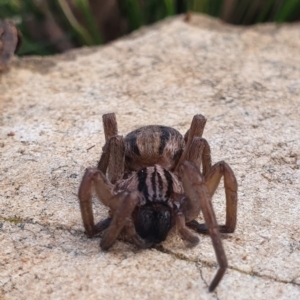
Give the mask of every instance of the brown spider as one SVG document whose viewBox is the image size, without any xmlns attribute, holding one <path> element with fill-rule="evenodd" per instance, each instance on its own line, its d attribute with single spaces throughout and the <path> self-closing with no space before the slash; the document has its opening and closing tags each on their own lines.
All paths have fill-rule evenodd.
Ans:
<svg viewBox="0 0 300 300">
<path fill-rule="evenodd" d="M 139 247 L 147 248 L 166 239 L 169 230 L 175 225 L 182 238 L 191 246 L 195 246 L 200 240 L 189 228 L 201 233 L 209 233 L 211 237 L 219 267 L 217 272 L 209 287 L 209 291 L 213 291 L 221 280 L 227 268 L 227 261 L 219 233 L 231 233 L 235 231 L 237 215 L 237 184 L 235 176 L 229 165 L 222 161 L 211 167 L 211 158 L 209 145 L 202 136 L 206 120 L 202 115 L 195 115 L 191 125 L 184 137 L 175 129 L 163 126 L 146 126 L 131 132 L 124 138 L 118 134 L 116 118 L 114 113 L 103 115 L 104 130 L 106 142 L 97 168 L 88 168 L 83 177 L 79 190 L 80 207 L 84 226 L 88 236 L 92 236 L 106 230 L 100 244 L 103 251 L 111 247 L 122 231 Z M 226 225 L 218 226 L 211 202 L 212 197 L 223 175 L 226 198 Z M 110 209 L 109 217 L 95 225 L 92 208 L 92 194 L 93 186 L 100 201 Z M 196 219 L 201 210 L 206 224 L 199 224 Z M 199 169 L 202 163 L 202 175 Z"/>
</svg>

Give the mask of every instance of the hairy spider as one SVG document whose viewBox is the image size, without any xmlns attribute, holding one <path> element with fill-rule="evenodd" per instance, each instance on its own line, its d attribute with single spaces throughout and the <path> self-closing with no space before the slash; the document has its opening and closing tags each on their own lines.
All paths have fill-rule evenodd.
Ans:
<svg viewBox="0 0 300 300">
<path fill-rule="evenodd" d="M 85 172 L 79 190 L 80 207 L 84 226 L 88 236 L 92 236 L 106 230 L 100 244 L 103 251 L 111 247 L 122 231 L 138 246 L 146 248 L 165 240 L 170 229 L 175 225 L 182 238 L 189 246 L 194 246 L 199 242 L 199 238 L 189 229 L 193 228 L 196 232 L 210 234 L 219 266 L 218 270 L 209 287 L 209 291 L 213 291 L 221 280 L 227 268 L 227 261 L 219 233 L 231 233 L 235 231 L 237 215 L 237 184 L 235 176 L 228 164 L 223 161 L 217 163 L 211 167 L 211 158 L 209 144 L 202 136 L 206 120 L 202 115 L 195 115 L 189 129 L 184 137 L 176 130 L 169 127 L 153 125 L 143 127 L 131 132 L 124 138 L 118 134 L 117 124 L 114 113 L 103 115 L 104 132 L 106 141 L 97 168 L 88 168 Z M 211 202 L 212 197 L 223 175 L 226 199 L 226 225 L 218 226 Z M 92 208 L 92 193 L 93 187 L 101 202 L 110 209 L 109 217 L 95 225 Z M 199 224 L 196 219 L 201 210 L 206 224 Z M 202 164 L 202 173 L 199 171 Z"/>
</svg>

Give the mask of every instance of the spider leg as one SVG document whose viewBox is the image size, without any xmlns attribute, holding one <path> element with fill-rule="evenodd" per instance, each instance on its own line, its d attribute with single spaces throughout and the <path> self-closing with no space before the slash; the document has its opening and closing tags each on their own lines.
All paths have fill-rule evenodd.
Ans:
<svg viewBox="0 0 300 300">
<path fill-rule="evenodd" d="M 113 184 L 118 180 L 122 178 L 124 172 L 125 156 L 125 147 L 124 140 L 122 136 L 115 136 L 110 138 L 109 143 L 110 155 L 108 169 L 108 173 L 107 175 L 109 179 Z"/>
<path fill-rule="evenodd" d="M 211 168 L 211 160 L 210 147 L 208 143 L 204 138 L 196 137 L 195 137 L 192 142 L 186 157 L 186 160 L 192 162 L 200 169 L 202 162 L 202 173 L 204 176 L 208 173 Z"/>
<path fill-rule="evenodd" d="M 201 166 L 203 152 L 205 145 L 204 139 L 197 137 L 195 138 L 194 138 L 190 146 L 190 148 L 187 154 L 186 159 L 188 161 L 192 162 L 196 165 L 199 170 Z"/>
<path fill-rule="evenodd" d="M 109 156 L 110 158 L 109 151 L 110 153 L 109 144 L 109 140 L 114 136 L 118 135 L 118 131 L 116 117 L 114 113 L 107 113 L 109 114 L 104 114 L 102 117 L 103 121 L 103 125 L 106 143 L 102 149 L 102 152 L 97 168 L 105 174 L 109 163 Z"/>
<path fill-rule="evenodd" d="M 92 191 L 94 186 L 95 188 L 96 194 L 103 204 L 110 207 L 110 200 L 113 195 L 113 185 L 109 181 L 103 174 L 103 173 L 95 168 L 88 168 L 85 173 L 81 182 L 79 189 L 78 195 L 79 199 L 82 218 L 85 229 L 88 236 L 92 236 L 100 232 L 108 227 L 109 223 L 98 224 L 95 226 L 93 213 L 92 206 Z"/>
<path fill-rule="evenodd" d="M 116 118 L 115 113 L 107 113 L 102 116 L 104 130 L 105 136 L 105 140 L 107 141 L 112 137 L 118 135 L 118 130 Z"/>
<path fill-rule="evenodd" d="M 100 221 L 95 225 L 95 229 L 97 233 L 99 233 L 103 231 L 108 228 L 112 220 L 112 219 L 113 218 L 109 217 L 105 219 Z"/>
<path fill-rule="evenodd" d="M 205 125 L 207 120 L 206 119 L 203 115 L 199 114 L 198 114 L 194 116 L 189 130 L 185 133 L 184 137 L 186 144 L 191 137 L 192 140 L 195 136 L 199 137 L 202 137 Z"/>
<path fill-rule="evenodd" d="M 220 182 L 222 176 L 224 177 L 224 181 L 226 200 L 226 220 L 225 225 L 218 226 L 221 233 L 233 233 L 236 227 L 237 217 L 237 204 L 238 200 L 237 195 L 237 182 L 234 174 L 232 170 L 226 162 L 222 161 L 215 164 L 210 171 L 205 177 L 206 180 L 205 183 L 208 188 L 209 192 L 212 197 L 216 190 Z M 203 233 L 208 233 L 208 230 L 205 224 L 200 224 L 194 220 L 187 225 L 192 228 L 198 232 Z"/>
<path fill-rule="evenodd" d="M 114 113 L 112 113 L 103 115 L 103 124 L 106 142 L 102 150 L 102 154 L 99 161 L 97 168 L 105 175 L 108 169 L 108 177 L 111 182 L 114 183 L 123 176 L 124 171 L 125 153 L 125 146 L 124 141 L 122 136 L 117 135 L 118 133 L 116 118 Z"/>
<path fill-rule="evenodd" d="M 184 138 L 185 140 L 185 149 L 179 160 L 178 164 L 175 168 L 175 172 L 178 171 L 180 165 L 186 160 L 194 162 L 200 169 L 201 161 L 202 160 L 203 167 L 203 173 L 204 175 L 210 170 L 211 166 L 211 159 L 210 148 L 208 143 L 202 136 L 206 122 L 205 116 L 198 114 L 200 115 L 195 115 L 192 121 L 190 128 L 186 133 Z"/>
<path fill-rule="evenodd" d="M 180 212 L 175 215 L 175 219 L 176 227 L 178 230 L 182 238 L 182 239 L 187 241 L 190 247 L 196 246 L 199 242 L 199 238 L 191 232 L 191 230 L 187 227 L 186 226 L 185 217 L 182 212 Z"/>
<path fill-rule="evenodd" d="M 147 245 L 143 241 L 137 234 L 135 231 L 132 219 L 131 220 L 131 215 L 136 206 L 140 200 L 140 195 L 139 191 L 129 192 L 124 192 L 119 194 L 113 197 L 113 201 L 117 207 L 113 214 L 113 218 L 110 224 L 101 241 L 100 245 L 103 250 L 106 250 L 111 247 L 119 235 L 123 228 L 125 228 L 126 232 L 130 234 L 134 242 L 140 246 L 144 247 Z"/>
<path fill-rule="evenodd" d="M 209 291 L 213 291 L 219 283 L 223 276 L 225 272 L 228 265 L 224 249 L 222 244 L 214 211 L 213 210 L 211 199 L 211 195 L 210 191 L 206 185 L 204 177 L 199 171 L 195 165 L 187 161 L 185 161 L 180 167 L 180 174 L 184 190 L 187 197 L 188 197 L 186 201 L 193 203 L 199 202 L 200 207 L 203 213 L 204 218 L 208 228 L 219 266 L 219 268 L 214 278 L 209 287 Z"/>
<path fill-rule="evenodd" d="M 140 248 L 150 248 L 153 244 L 153 242 L 151 242 L 142 238 L 138 235 L 136 231 L 135 226 L 132 219 L 130 218 L 127 222 L 125 226 L 125 230 L 126 234 L 130 237 L 133 243 Z"/>
</svg>

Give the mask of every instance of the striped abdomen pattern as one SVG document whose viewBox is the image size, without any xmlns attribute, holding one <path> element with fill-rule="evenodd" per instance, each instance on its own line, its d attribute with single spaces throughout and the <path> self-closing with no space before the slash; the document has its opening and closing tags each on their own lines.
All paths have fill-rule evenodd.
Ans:
<svg viewBox="0 0 300 300">
<path fill-rule="evenodd" d="M 138 171 L 133 173 L 127 180 L 123 181 L 122 186 L 119 186 L 119 188 L 129 190 L 127 191 L 132 191 L 136 190 L 140 191 L 144 198 L 141 205 L 152 202 L 169 202 L 170 198 L 173 193 L 183 193 L 182 185 L 177 177 L 171 172 L 163 168 L 159 165 L 155 165 L 153 166 L 144 168 Z"/>
</svg>

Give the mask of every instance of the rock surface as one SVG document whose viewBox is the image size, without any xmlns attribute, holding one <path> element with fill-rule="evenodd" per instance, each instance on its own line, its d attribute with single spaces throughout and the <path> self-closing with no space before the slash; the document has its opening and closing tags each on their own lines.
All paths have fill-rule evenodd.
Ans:
<svg viewBox="0 0 300 300">
<path fill-rule="evenodd" d="M 300 293 L 300 75 L 300 25 L 263 25 L 245 28 L 225 25 L 206 17 L 194 15 L 188 24 L 180 18 L 168 20 L 104 47 L 78 50 L 59 56 L 40 58 L 35 57 L 15 60 L 10 70 L 0 76 L 0 151 L 1 155 L 0 186 L 0 299 L 300 299 Z M 239 187 L 238 225 L 235 233 L 221 236 L 230 265 L 221 283 L 214 293 L 208 293 L 207 285 L 216 271 L 216 260 L 209 236 L 200 236 L 201 243 L 193 249 L 186 248 L 174 229 L 163 244 L 155 249 L 141 250 L 122 240 L 117 241 L 108 253 L 99 249 L 99 238 L 89 239 L 84 234 L 76 192 L 86 166 L 95 166 L 100 155 L 104 139 L 101 115 L 108 112 L 116 112 L 120 133 L 125 134 L 141 125 L 160 124 L 174 127 L 184 133 L 188 128 L 194 114 L 201 113 L 208 119 L 204 135 L 210 143 L 214 162 L 225 160 L 230 164 L 236 175 Z M 225 203 L 224 190 L 220 187 L 212 202 L 220 224 L 224 221 Z M 99 220 L 107 216 L 107 209 L 95 199 L 94 211 Z"/>
</svg>

